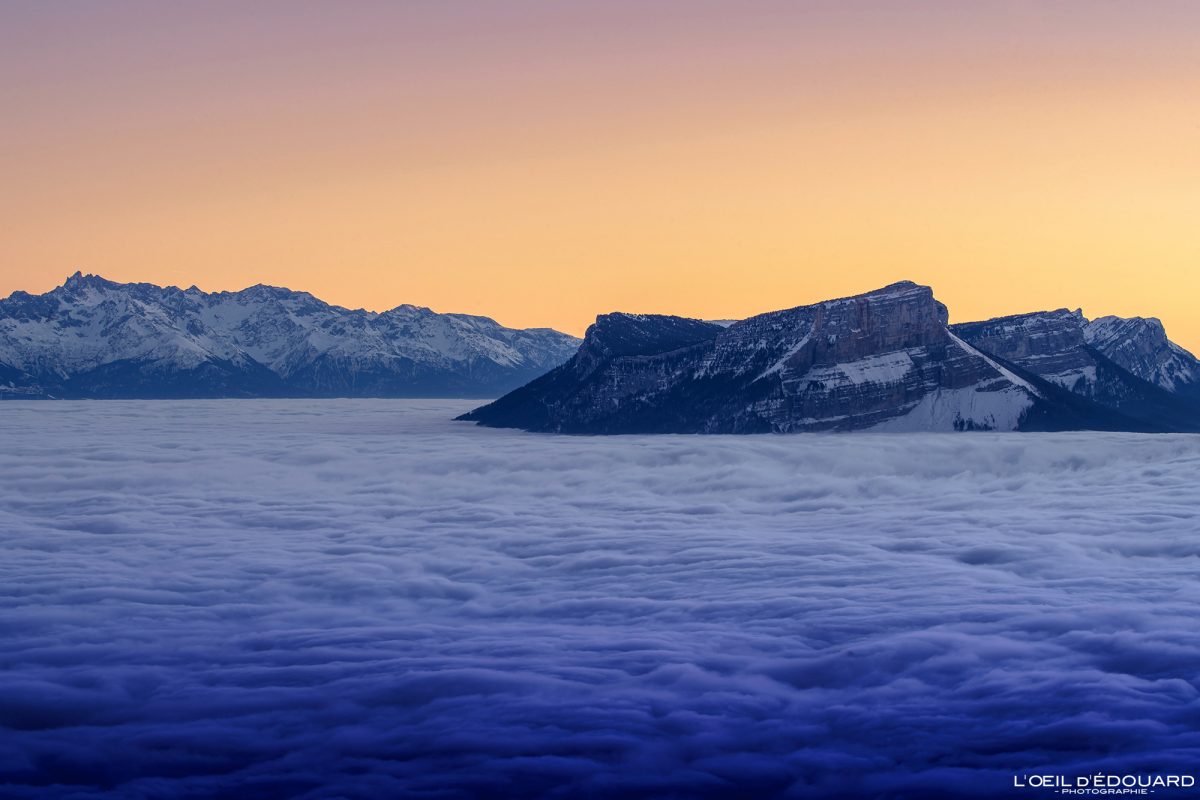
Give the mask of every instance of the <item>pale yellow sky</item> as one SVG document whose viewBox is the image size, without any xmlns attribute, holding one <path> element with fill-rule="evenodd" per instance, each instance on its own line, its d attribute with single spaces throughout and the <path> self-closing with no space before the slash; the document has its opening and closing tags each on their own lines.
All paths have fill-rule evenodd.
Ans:
<svg viewBox="0 0 1200 800">
<path fill-rule="evenodd" d="M 0 84 L 7 120 L 0 128 L 0 293 L 47 290 L 77 268 L 115 278 L 233 290 L 259 281 L 307 290 L 333 303 L 382 309 L 406 302 L 580 333 L 597 313 L 623 309 L 725 319 L 862 291 L 905 278 L 931 284 L 957 321 L 1066 305 L 1090 314 L 1159 315 L 1176 341 L 1200 351 L 1200 320 L 1193 310 L 1200 285 L 1200 3 L 963 3 L 929 0 L 908 4 L 853 2 L 413 4 L 359 2 L 332 16 L 321 3 L 171 4 L 117 2 L 89 7 L 7 4 L 0 12 Z"/>
</svg>

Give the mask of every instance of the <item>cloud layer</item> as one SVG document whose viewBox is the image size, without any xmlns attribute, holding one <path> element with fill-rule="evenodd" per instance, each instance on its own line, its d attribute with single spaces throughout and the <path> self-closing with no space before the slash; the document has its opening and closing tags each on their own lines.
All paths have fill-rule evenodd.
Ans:
<svg viewBox="0 0 1200 800">
<path fill-rule="evenodd" d="M 414 401 L 212 401 L 5 404 L 0 421 L 0 789 L 4 797 L 263 798 L 473 797 L 1016 797 L 1011 776 L 1027 772 L 1184 772 L 1200 758 L 1200 582 L 1199 438 L 1116 434 L 588 438 L 532 435 L 447 421 L 470 404 Z"/>
</svg>

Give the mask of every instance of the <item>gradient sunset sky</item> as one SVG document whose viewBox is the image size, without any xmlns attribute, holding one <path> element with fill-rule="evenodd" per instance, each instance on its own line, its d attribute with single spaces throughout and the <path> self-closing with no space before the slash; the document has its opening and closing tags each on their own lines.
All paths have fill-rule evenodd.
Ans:
<svg viewBox="0 0 1200 800">
<path fill-rule="evenodd" d="M 597 313 L 621 310 L 732 318 L 867 290 L 904 278 L 931 284 L 956 321 L 1063 306 L 1104 314 L 1160 316 L 1177 342 L 1200 350 L 1200 1 L 1096 0 L 737 2 L 627 0 L 356 2 L 86 2 L 0 1 L 0 293 L 49 290 L 77 268 L 115 279 L 232 290 L 260 282 L 306 290 L 337 304 L 381 310 L 406 302 L 580 333 Z"/>
</svg>

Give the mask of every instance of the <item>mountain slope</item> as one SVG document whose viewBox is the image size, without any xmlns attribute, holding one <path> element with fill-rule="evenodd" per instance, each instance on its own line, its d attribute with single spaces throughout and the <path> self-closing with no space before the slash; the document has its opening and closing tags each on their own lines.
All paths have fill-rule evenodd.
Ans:
<svg viewBox="0 0 1200 800">
<path fill-rule="evenodd" d="M 1094 326 L 1079 311 L 1060 310 L 1017 315 L 951 326 L 954 333 L 986 353 L 1010 363 L 1124 416 L 1139 421 L 1149 429 L 1192 432 L 1200 430 L 1200 401 L 1145 379 L 1120 365 L 1091 343 L 1096 338 L 1087 334 Z M 1120 353 L 1135 350 L 1114 334 L 1107 337 L 1105 343 L 1110 351 Z M 1139 363 L 1148 375 L 1154 372 L 1151 353 L 1146 353 Z M 1157 349 L 1161 356 L 1175 357 L 1172 346 Z M 1111 326 L 1133 333 L 1139 326 Z"/>
<path fill-rule="evenodd" d="M 1075 428 L 1140 429 L 1144 426 L 1073 396 L 1031 374 L 1021 374 L 966 342 L 947 329 L 947 311 L 928 288 L 904 281 L 866 294 L 761 315 L 726 326 L 679 318 L 612 314 L 597 318 L 575 357 L 552 372 L 494 402 L 461 417 L 487 425 L 575 433 L 676 432 L 711 433 L 778 432 L 871 429 L 881 430 L 1066 429 Z"/>
<path fill-rule="evenodd" d="M 121 284 L 76 272 L 65 284 L 41 296 L 18 292 L 0 302 L 0 398 L 36 395 L 62 397 L 420 396 L 484 397 L 497 395 L 547 371 L 572 355 L 580 340 L 549 329 L 511 330 L 486 317 L 438 313 L 408 304 L 380 313 L 334 307 L 307 293 L 260 285 L 237 292 L 211 293 L 145 284 Z"/>
<path fill-rule="evenodd" d="M 1168 339 L 1162 323 L 1156 318 L 1123 318 L 1108 316 L 1091 321 L 1085 326 L 1084 335 L 1087 343 L 1120 367 L 1145 380 L 1173 393 L 1200 398 L 1200 361 L 1188 351 Z"/>
</svg>

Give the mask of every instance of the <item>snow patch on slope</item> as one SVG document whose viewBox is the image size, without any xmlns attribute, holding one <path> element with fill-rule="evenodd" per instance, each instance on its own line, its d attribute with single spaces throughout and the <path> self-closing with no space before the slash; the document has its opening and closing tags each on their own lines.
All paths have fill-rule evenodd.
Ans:
<svg viewBox="0 0 1200 800">
<path fill-rule="evenodd" d="M 945 432 L 979 429 L 1005 431 L 1015 431 L 1023 416 L 1034 402 L 1029 394 L 1020 387 L 1010 387 L 999 390 L 982 391 L 979 386 L 957 389 L 939 389 L 927 394 L 907 414 L 883 422 L 870 429 L 877 432 L 917 432 L 922 431 Z"/>
<path fill-rule="evenodd" d="M 982 359 L 1009 381 L 1015 385 L 1023 388 L 1035 397 L 1041 396 L 1035 387 L 979 350 L 973 347 L 951 332 L 947 331 L 950 338 L 959 346 L 969 353 Z"/>
<path fill-rule="evenodd" d="M 783 370 L 789 360 L 797 354 L 810 340 L 810 336 L 806 334 L 795 344 L 779 359 L 770 367 L 763 371 L 755 380 L 760 380 Z"/>
<path fill-rule="evenodd" d="M 892 384 L 901 382 L 914 367 L 912 358 L 907 350 L 870 356 L 853 361 L 831 365 L 815 367 L 805 375 L 805 379 L 832 385 L 846 384 L 859 385 L 870 383 Z"/>
</svg>

